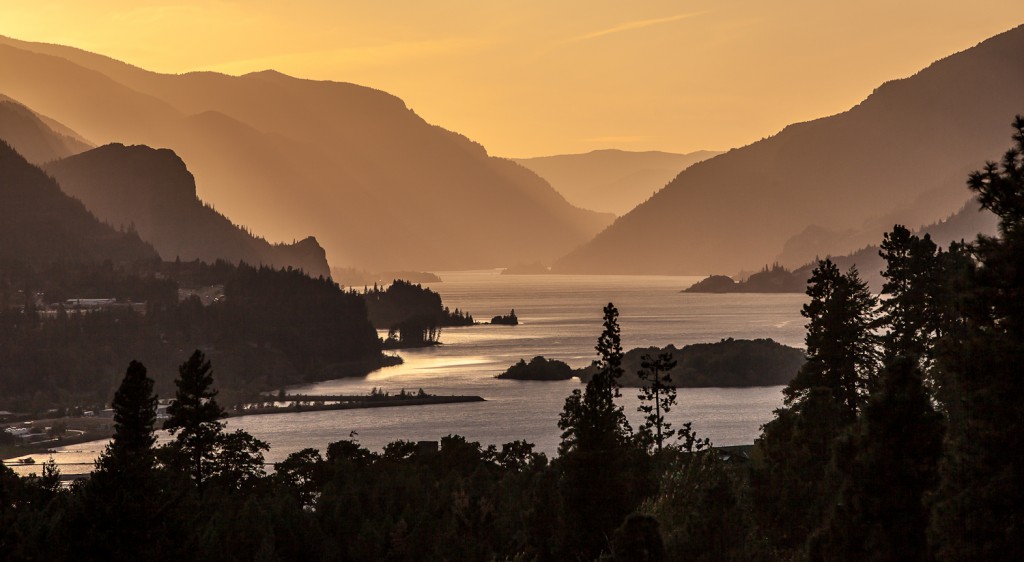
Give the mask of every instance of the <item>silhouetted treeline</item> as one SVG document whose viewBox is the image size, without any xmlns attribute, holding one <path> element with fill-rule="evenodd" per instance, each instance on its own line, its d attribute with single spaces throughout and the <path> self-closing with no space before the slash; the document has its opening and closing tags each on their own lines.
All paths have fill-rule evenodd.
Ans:
<svg viewBox="0 0 1024 562">
<path fill-rule="evenodd" d="M 164 264 L 159 271 L 137 276 L 108 266 L 56 265 L 32 274 L 44 292 L 45 304 L 73 297 L 130 299 L 144 304 L 145 313 L 119 305 L 81 312 L 59 306 L 47 312 L 10 308 L 0 312 L 0 363 L 5 364 L 5 376 L 0 377 L 0 408 L 16 411 L 37 411 L 51 407 L 104 404 L 116 385 L 118 367 L 135 358 L 153 367 L 155 373 L 169 372 L 184 349 L 203 348 L 221 367 L 220 381 L 231 402 L 243 396 L 289 384 L 365 373 L 380 365 L 380 342 L 367 319 L 365 305 L 359 296 L 344 292 L 328 280 L 310 278 L 298 270 L 276 270 L 220 262 L 210 265 L 194 262 Z M 223 286 L 223 299 L 204 304 L 195 295 L 178 302 L 178 287 Z M 157 390 L 167 391 L 171 380 L 157 377 Z"/>
<path fill-rule="evenodd" d="M 437 343 L 443 327 L 472 325 L 474 321 L 472 315 L 457 309 L 453 311 L 443 305 L 439 294 L 427 288 L 397 278 L 386 289 L 375 284 L 372 289 L 365 289 L 362 296 L 365 301 L 371 323 L 378 329 L 389 329 L 389 336 L 386 344 L 391 347 L 414 346 Z"/>
</svg>

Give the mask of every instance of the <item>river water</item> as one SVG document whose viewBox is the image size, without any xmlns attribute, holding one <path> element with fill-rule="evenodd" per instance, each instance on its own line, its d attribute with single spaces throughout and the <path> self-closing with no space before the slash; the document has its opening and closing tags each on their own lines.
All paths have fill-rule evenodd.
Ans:
<svg viewBox="0 0 1024 562">
<path fill-rule="evenodd" d="M 807 298 L 801 294 L 692 294 L 679 292 L 701 278 L 697 277 L 643 276 L 500 275 L 495 271 L 439 273 L 444 282 L 426 285 L 441 294 L 445 306 L 471 312 L 478 322 L 514 309 L 521 323 L 517 326 L 482 325 L 444 329 L 439 347 L 397 351 L 405 363 L 376 371 L 366 377 L 334 380 L 287 389 L 302 394 L 364 394 L 376 387 L 392 393 L 422 389 L 431 394 L 480 395 L 486 402 L 249 416 L 228 419 L 229 429 L 241 428 L 270 443 L 270 463 L 308 446 L 324 450 L 329 442 L 354 436 L 365 446 L 376 450 L 392 440 L 436 440 L 448 434 L 459 434 L 486 445 L 526 439 L 551 456 L 559 443 L 558 416 L 571 389 L 582 387 L 577 380 L 550 382 L 498 380 L 493 377 L 520 359 L 543 355 L 581 368 L 597 357 L 593 347 L 602 330 L 602 307 L 612 301 L 619 310 L 623 348 L 714 342 L 726 338 L 771 338 L 783 344 L 802 347 L 804 331 L 800 308 Z M 781 387 L 679 389 L 679 404 L 668 417 L 676 426 L 691 420 L 697 433 L 718 445 L 749 444 L 782 401 Z M 106 443 L 94 442 L 61 448 L 53 457 L 60 463 L 91 462 Z M 621 403 L 636 426 L 636 389 L 624 389 Z M 67 463 L 66 473 L 77 472 Z"/>
</svg>

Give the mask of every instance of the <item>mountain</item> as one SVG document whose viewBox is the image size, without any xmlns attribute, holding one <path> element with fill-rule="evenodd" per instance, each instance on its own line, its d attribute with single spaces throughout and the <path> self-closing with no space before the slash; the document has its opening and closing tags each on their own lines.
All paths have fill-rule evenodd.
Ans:
<svg viewBox="0 0 1024 562">
<path fill-rule="evenodd" d="M 581 247 L 556 262 L 555 271 L 568 272 L 700 274 L 737 271 L 754 263 L 770 263 L 792 236 L 815 224 L 831 232 L 858 231 L 876 241 L 896 222 L 914 228 L 955 212 L 969 197 L 965 182 L 968 172 L 1006 151 L 1013 115 L 1024 112 L 1024 29 L 1023 25 L 935 63 L 911 77 L 883 84 L 859 105 L 841 114 L 789 126 L 774 136 L 696 164 L 683 171 L 670 184 Z M 837 254 L 858 248 L 823 246 L 810 245 L 781 263 L 793 268 L 816 255 Z"/>
<path fill-rule="evenodd" d="M 514 160 L 533 171 L 546 180 L 573 205 L 621 216 L 641 203 L 691 165 L 719 154 L 719 152 L 703 151 L 681 154 L 654 151 L 636 152 L 611 149 L 597 150 L 582 154 L 558 155 Z"/>
<path fill-rule="evenodd" d="M 0 262 L 10 260 L 46 264 L 57 261 L 72 262 L 101 262 L 109 259 L 112 263 L 131 263 L 142 260 L 154 260 L 158 258 L 156 251 L 133 232 L 120 232 L 101 222 L 84 207 L 81 202 L 63 193 L 55 180 L 21 156 L 6 142 L 0 141 Z"/>
<path fill-rule="evenodd" d="M 272 240 L 290 240 L 298 232 L 313 232 L 324 246 L 332 264 L 379 270 L 409 269 L 434 270 L 499 266 L 519 262 L 553 259 L 591 238 L 614 218 L 572 206 L 536 174 L 510 160 L 490 157 L 482 146 L 458 134 L 427 123 L 395 96 L 354 84 L 296 79 L 270 70 L 235 77 L 207 72 L 174 75 L 158 74 L 73 48 L 22 42 L 0 38 L 0 82 L 8 92 L 38 110 L 58 118 L 94 141 L 168 147 L 190 164 L 200 196 L 241 223 L 256 227 Z"/>
<path fill-rule="evenodd" d="M 165 260 L 172 261 L 178 258 L 187 261 L 198 259 L 211 263 L 218 259 L 301 269 L 314 276 L 330 276 L 330 271 L 324 251 L 313 237 L 291 244 L 272 244 L 231 223 L 227 218 L 202 202 L 197 196 L 194 178 L 180 158 L 170 150 L 112 144 L 47 164 L 44 169 L 56 178 L 64 191 L 80 200 L 103 221 L 113 225 L 133 225 L 141 237 L 152 244 Z"/>
<path fill-rule="evenodd" d="M 993 213 L 981 209 L 977 200 L 973 198 L 957 212 L 943 220 L 917 229 L 914 234 L 921 236 L 927 233 L 940 248 L 947 248 L 951 242 L 974 241 L 979 234 L 994 236 L 997 232 L 997 218 Z M 885 261 L 880 257 L 878 244 L 882 241 L 880 236 L 875 243 L 848 254 L 831 258 L 843 272 L 853 266 L 857 267 L 860 277 L 869 284 L 872 291 L 880 292 L 884 283 L 881 273 L 886 267 Z M 799 268 L 792 273 L 805 283 L 816 265 L 816 261 Z"/>
<path fill-rule="evenodd" d="M 739 282 L 725 275 L 713 275 L 684 290 L 684 292 L 711 293 L 804 293 L 813 269 L 818 265 L 818 257 L 791 272 L 775 264 L 770 270 L 766 265 L 762 270 Z M 947 248 L 951 242 L 972 241 L 980 235 L 994 236 L 997 232 L 997 218 L 991 212 L 981 209 L 978 201 L 973 198 L 957 212 L 943 220 L 920 228 L 914 234 L 920 236 L 927 234 L 941 248 Z M 862 280 L 867 282 L 873 292 L 880 292 L 884 283 L 882 272 L 887 265 L 879 253 L 880 238 L 874 243 L 844 255 L 828 255 L 843 272 L 856 266 Z"/>
<path fill-rule="evenodd" d="M 4 140 L 20 154 L 33 164 L 40 164 L 90 149 L 88 142 L 66 127 L 53 120 L 35 113 L 25 106 L 6 96 L 0 94 L 0 139 Z"/>
</svg>

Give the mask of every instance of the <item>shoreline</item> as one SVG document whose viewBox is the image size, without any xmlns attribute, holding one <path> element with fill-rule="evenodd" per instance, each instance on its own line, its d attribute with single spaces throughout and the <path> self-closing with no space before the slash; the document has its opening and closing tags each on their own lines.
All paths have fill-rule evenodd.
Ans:
<svg viewBox="0 0 1024 562">
<path fill-rule="evenodd" d="M 287 406 L 277 406 L 244 410 L 226 410 L 225 419 L 237 417 L 338 410 L 433 405 L 479 402 L 487 401 L 482 396 L 462 395 L 392 396 L 380 397 L 361 395 L 356 396 L 330 395 L 319 396 L 311 395 L 292 395 L 274 401 L 294 400 L 301 402 L 313 402 L 329 400 L 337 400 L 343 402 L 331 404 L 294 404 Z M 89 420 L 93 426 L 84 430 L 70 427 L 70 431 L 82 431 L 77 435 L 64 437 L 58 440 L 52 439 L 29 444 L 0 447 L 0 459 L 9 466 L 36 466 L 31 464 L 23 465 L 12 460 L 32 455 L 45 454 L 56 448 L 107 439 L 113 436 L 113 420 L 105 418 L 60 418 L 66 423 L 70 420 L 73 427 L 75 421 Z M 96 427 L 101 419 L 106 427 Z"/>
</svg>

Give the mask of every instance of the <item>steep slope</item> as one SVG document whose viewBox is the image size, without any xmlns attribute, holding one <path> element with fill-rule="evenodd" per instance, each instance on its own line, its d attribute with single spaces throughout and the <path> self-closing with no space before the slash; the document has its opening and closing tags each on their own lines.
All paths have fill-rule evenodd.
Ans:
<svg viewBox="0 0 1024 562">
<path fill-rule="evenodd" d="M 101 222 L 78 201 L 62 192 L 56 181 L 31 164 L 6 143 L 0 140 L 0 261 L 15 260 L 44 264 L 56 261 L 75 262 L 101 262 L 107 260 L 112 262 L 129 264 L 141 260 L 154 260 L 158 258 L 156 251 L 132 232 L 120 232 Z"/>
<path fill-rule="evenodd" d="M 912 77 L 886 83 L 859 105 L 839 115 L 790 126 L 772 137 L 691 166 L 648 201 L 615 222 L 592 241 L 558 261 L 555 269 L 564 272 L 673 273 L 697 274 L 719 271 L 737 271 L 754 263 L 767 263 L 780 253 L 786 240 L 814 224 L 834 231 L 861 230 L 874 241 L 895 222 L 914 227 L 951 214 L 970 197 L 963 184 L 969 170 L 978 168 L 985 160 L 1004 151 L 1013 115 L 1024 112 L 1024 25 L 990 39 L 973 48 L 941 60 Z M 804 249 L 821 255 L 842 252 L 845 248 L 821 247 Z M 791 267 L 802 264 L 798 261 L 782 263 Z"/>
<path fill-rule="evenodd" d="M 980 234 L 991 236 L 996 234 L 998 221 L 995 215 L 988 211 L 980 209 L 978 201 L 972 198 L 961 210 L 943 220 L 922 227 L 914 233 L 921 236 L 927 233 L 940 248 L 947 248 L 951 242 L 972 241 Z M 853 266 L 857 268 L 861 278 L 867 282 L 873 291 L 880 292 L 885 281 L 881 274 L 886 266 L 885 261 L 880 257 L 878 245 L 881 241 L 880 237 L 875 243 L 848 254 L 831 258 L 844 271 Z M 793 272 L 796 277 L 807 280 L 817 262 L 812 262 L 801 267 Z"/>
<path fill-rule="evenodd" d="M 235 77 L 212 73 L 193 73 L 177 76 L 156 74 L 76 49 L 0 39 L 0 80 L 7 90 L 39 110 L 55 116 L 96 141 L 138 143 L 171 148 L 188 163 L 196 178 L 200 196 L 242 223 L 252 225 L 272 239 L 290 239 L 295 231 L 313 232 L 324 245 L 332 263 L 378 269 L 437 269 L 499 266 L 522 261 L 555 258 L 589 239 L 613 218 L 574 207 L 535 174 L 511 161 L 490 157 L 481 146 L 460 135 L 426 123 L 397 98 L 383 92 L 351 84 L 302 80 L 269 71 Z M 81 94 L 71 84 L 83 84 Z"/>
<path fill-rule="evenodd" d="M 170 150 L 156 150 L 149 147 L 112 144 L 48 164 L 45 169 L 56 178 L 65 192 L 79 199 L 102 220 L 114 225 L 133 225 L 143 239 L 151 242 L 165 260 L 180 258 L 187 261 L 198 259 L 209 262 L 219 259 L 302 269 L 314 276 L 330 274 L 324 251 L 312 237 L 293 244 L 271 244 L 234 225 L 225 217 L 197 199 L 194 178 L 181 160 Z"/>
<path fill-rule="evenodd" d="M 597 150 L 582 154 L 557 155 L 514 160 L 533 171 L 546 180 L 573 205 L 621 216 L 631 210 L 664 186 L 686 168 L 695 163 L 716 156 L 719 152 L 707 151 L 679 154 L 654 151 L 634 152 L 613 149 L 609 150 Z"/>
<path fill-rule="evenodd" d="M 74 133 L 56 122 L 36 114 L 23 105 L 12 99 L 0 94 L 0 139 L 4 140 L 28 161 L 34 164 L 39 164 L 88 150 L 90 145 Z"/>
</svg>

